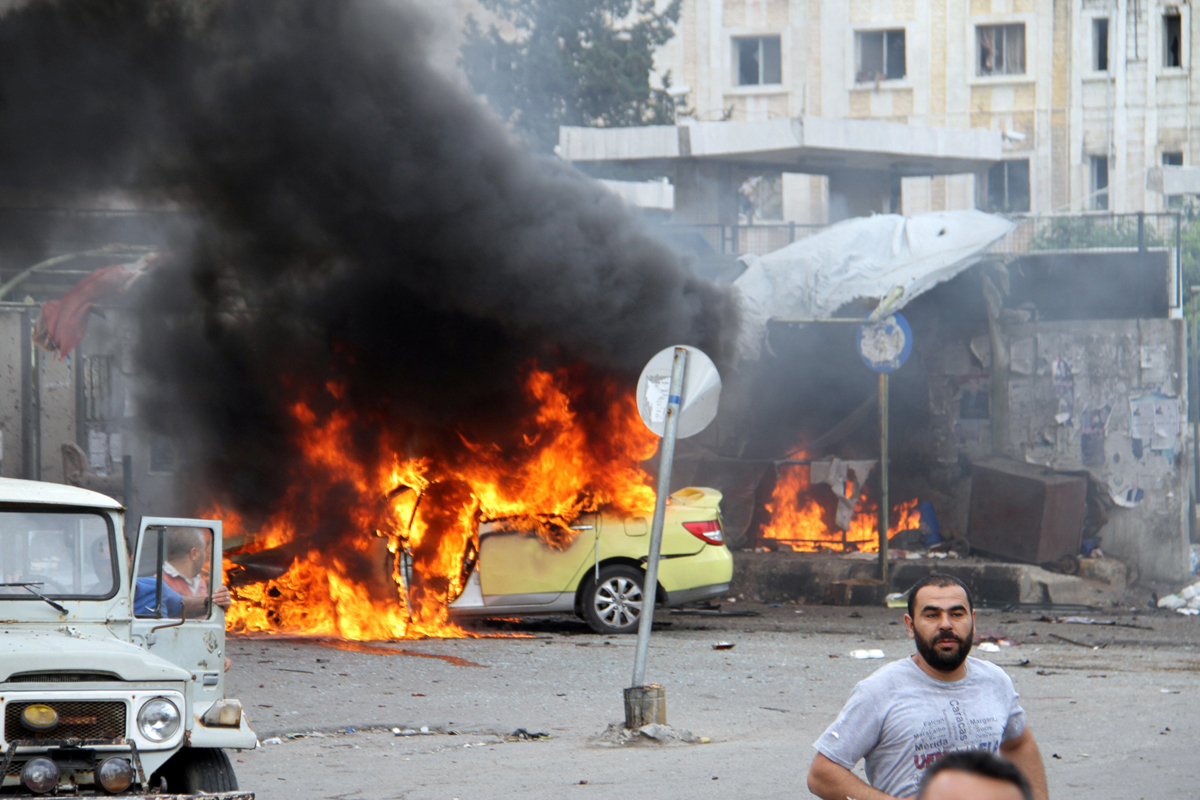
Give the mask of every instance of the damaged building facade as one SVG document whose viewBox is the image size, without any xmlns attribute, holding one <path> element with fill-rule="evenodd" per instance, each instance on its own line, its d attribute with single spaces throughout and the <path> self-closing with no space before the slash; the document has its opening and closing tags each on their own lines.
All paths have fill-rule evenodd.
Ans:
<svg viewBox="0 0 1200 800">
<path fill-rule="evenodd" d="M 74 287 L 114 265 L 133 263 L 148 253 L 161 249 L 178 220 L 178 214 L 138 210 L 111 203 L 82 200 L 47 211 L 36 202 L 0 210 L 0 224 L 7 230 L 22 230 L 25 236 L 9 236 L 3 251 L 4 268 L 0 272 L 0 461 L 0 477 L 42 480 L 82 486 L 119 498 L 133 511 L 126 519 L 135 520 L 142 514 L 173 514 L 178 508 L 175 447 L 169 437 L 148 433 L 141 424 L 137 402 L 138 378 L 135 365 L 136 323 L 119 290 L 99 293 L 78 318 L 82 339 L 65 355 L 38 347 L 38 323 L 44 303 L 60 299 Z"/>
<path fill-rule="evenodd" d="M 1175 247 L 1160 247 L 1151 230 L 1175 230 L 1174 216 L 1143 218 L 1143 246 L 1059 248 L 1062 220 L 1026 218 L 1011 222 L 974 212 L 944 212 L 910 218 L 884 216 L 843 222 L 773 254 L 742 256 L 735 286 L 748 295 L 750 327 L 760 298 L 786 298 L 767 307 L 763 343 L 731 376 L 758 409 L 772 409 L 767 422 L 735 418 L 749 406 L 731 389 L 731 410 L 707 439 L 684 447 L 684 480 L 718 486 L 726 493 L 725 512 L 739 547 L 838 553 L 874 550 L 879 491 L 878 458 L 877 376 L 863 365 L 855 348 L 857 324 L 882 297 L 892 297 L 912 327 L 912 357 L 890 377 L 890 522 L 914 528 L 923 502 L 934 512 L 943 540 L 962 540 L 986 556 L 1078 570 L 1078 556 L 1100 552 L 1125 564 L 1129 580 L 1174 582 L 1189 574 L 1195 452 L 1188 417 L 1188 345 Z M 860 500 L 855 522 L 845 525 L 840 481 L 819 487 L 830 464 L 857 464 L 854 487 L 844 490 Z M 977 253 L 948 265 L 920 239 L 952 239 L 945 252 L 960 253 L 983 234 Z M 780 507 L 816 505 L 780 526 Z M 1105 219 L 1112 230 L 1133 230 L 1137 217 Z M 875 237 L 884 247 L 846 245 Z M 810 470 L 806 480 L 788 479 L 794 469 Z M 1078 228 L 1099 224 L 1094 218 L 1074 218 Z M 820 536 L 787 525 L 818 525 Z M 993 220 L 1003 235 L 985 230 Z M 826 246 L 840 238 L 843 252 Z"/>
</svg>

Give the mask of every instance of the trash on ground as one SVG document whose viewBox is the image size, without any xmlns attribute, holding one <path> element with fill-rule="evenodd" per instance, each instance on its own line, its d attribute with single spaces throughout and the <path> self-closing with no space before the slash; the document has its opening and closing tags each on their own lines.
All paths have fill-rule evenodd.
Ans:
<svg viewBox="0 0 1200 800">
<path fill-rule="evenodd" d="M 854 659 L 877 659 L 884 658 L 885 656 L 883 651 L 879 649 L 857 649 L 850 652 L 850 657 Z"/>
<path fill-rule="evenodd" d="M 907 593 L 899 592 L 894 593 L 890 593 L 885 596 L 885 605 L 889 608 L 907 608 Z"/>
<path fill-rule="evenodd" d="M 519 740 L 526 740 L 547 739 L 551 738 L 550 735 L 544 732 L 531 732 L 524 728 L 517 728 L 508 738 Z"/>
<path fill-rule="evenodd" d="M 978 650 L 985 652 L 991 652 L 993 653 L 1000 652 L 1001 648 L 998 644 L 991 642 L 981 642 L 977 647 Z"/>
<path fill-rule="evenodd" d="M 735 647 L 735 643 L 722 641 L 714 644 L 712 646 L 714 650 L 730 650 Z"/>
</svg>

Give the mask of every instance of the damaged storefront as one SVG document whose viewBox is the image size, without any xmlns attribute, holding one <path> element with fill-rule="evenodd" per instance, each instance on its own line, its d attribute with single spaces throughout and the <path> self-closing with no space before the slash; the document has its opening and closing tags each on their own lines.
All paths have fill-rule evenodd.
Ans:
<svg viewBox="0 0 1200 800">
<path fill-rule="evenodd" d="M 859 562 L 859 567 L 829 571 L 827 577 L 877 577 L 880 490 L 878 386 L 855 352 L 853 330 L 882 299 L 902 311 L 912 328 L 912 358 L 892 377 L 889 520 L 896 588 L 919 563 L 927 569 L 972 551 L 981 557 L 979 576 L 1003 562 L 1037 565 L 1068 574 L 1122 574 L 1119 581 L 1174 582 L 1189 573 L 1191 457 L 1187 391 L 1187 341 L 1175 239 L 1176 218 L 1074 218 L 1005 220 L 969 211 L 924 217 L 875 217 L 876 231 L 848 236 L 845 226 L 873 224 L 854 219 L 769 256 L 746 258 L 741 286 L 763 285 L 748 302 L 751 330 L 759 322 L 761 358 L 742 361 L 739 374 L 749 388 L 728 404 L 749 415 L 719 419 L 716 432 L 683 455 L 692 470 L 683 479 L 720 486 L 726 491 L 725 512 L 743 550 L 819 553 Z M 830 233 L 850 252 L 831 257 L 820 239 Z M 1062 246 L 1064 227 L 1094 229 Z M 795 596 L 775 575 L 776 599 Z"/>
</svg>

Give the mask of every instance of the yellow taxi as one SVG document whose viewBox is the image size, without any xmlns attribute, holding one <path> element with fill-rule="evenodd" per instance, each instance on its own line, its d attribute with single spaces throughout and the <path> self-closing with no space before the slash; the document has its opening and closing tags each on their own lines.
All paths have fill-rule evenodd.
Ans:
<svg viewBox="0 0 1200 800">
<path fill-rule="evenodd" d="M 651 521 L 648 516 L 625 516 L 602 512 L 581 517 L 572 528 L 578 532 L 566 549 L 553 549 L 535 535 L 484 522 L 479 528 L 479 555 L 460 596 L 448 606 L 452 617 L 503 617 L 576 613 L 597 633 L 635 633 L 645 600 L 645 566 L 648 559 Z M 657 606 L 674 607 L 720 596 L 729 592 L 733 569 L 732 555 L 726 546 L 719 508 L 722 493 L 710 488 L 688 487 L 670 495 L 665 516 L 655 599 Z"/>
</svg>

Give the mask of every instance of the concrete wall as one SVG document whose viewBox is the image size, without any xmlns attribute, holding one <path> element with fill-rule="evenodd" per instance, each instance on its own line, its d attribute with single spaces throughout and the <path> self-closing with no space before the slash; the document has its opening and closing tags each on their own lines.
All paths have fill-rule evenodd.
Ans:
<svg viewBox="0 0 1200 800">
<path fill-rule="evenodd" d="M 1088 472 L 1107 488 L 1116 506 L 1101 533 L 1104 553 L 1121 559 L 1143 579 L 1178 580 L 1186 576 L 1188 536 L 1187 515 L 1191 469 L 1187 415 L 1185 324 L 1182 320 L 1152 319 L 1148 320 L 1093 320 L 1012 324 L 1004 326 L 1003 338 L 1009 357 L 1009 369 L 994 369 L 986 330 L 971 339 L 945 343 L 938 357 L 931 360 L 929 381 L 936 454 L 943 461 L 955 461 L 961 452 L 973 462 L 996 454 L 1059 470 Z M 971 399 L 994 397 L 992 381 L 999 381 L 1003 403 L 991 402 L 990 418 L 970 418 L 981 407 Z"/>
<path fill-rule="evenodd" d="M 1190 91 L 1191 76 L 1200 65 L 1200 50 L 1190 44 L 1200 33 L 1200 15 L 1193 15 L 1189 4 L 1170 0 L 846 0 L 685 0 L 677 36 L 657 55 L 657 69 L 671 71 L 673 83 L 693 88 L 686 99 L 698 119 L 759 121 L 803 114 L 897 121 L 930 126 L 986 128 L 1015 134 L 1006 144 L 1005 158 L 1029 159 L 1031 211 L 1056 212 L 1089 209 L 1095 205 L 1089 166 L 1093 155 L 1108 158 L 1110 211 L 1162 211 L 1164 196 L 1146 186 L 1146 172 L 1161 165 L 1163 153 L 1183 152 L 1184 165 L 1200 165 L 1200 138 L 1193 142 L 1191 121 L 1200 111 L 1200 98 Z M 857 83 L 855 32 L 903 28 L 906 42 L 906 76 L 901 79 Z M 977 75 L 976 26 L 1014 24 L 1025 24 L 1026 68 L 1022 75 Z M 913 212 L 973 207 L 977 196 L 974 175 L 906 179 L 903 204 Z M 781 38 L 782 80 L 778 85 L 738 86 L 733 51 L 735 37 L 777 35 Z M 826 213 L 812 197 L 812 187 L 790 180 L 787 219 L 810 222 Z M 1183 25 L 1182 67 L 1164 67 L 1163 12 L 1177 9 Z M 1098 18 L 1109 19 L 1109 69 L 1096 71 L 1093 59 L 1093 22 Z"/>
</svg>

